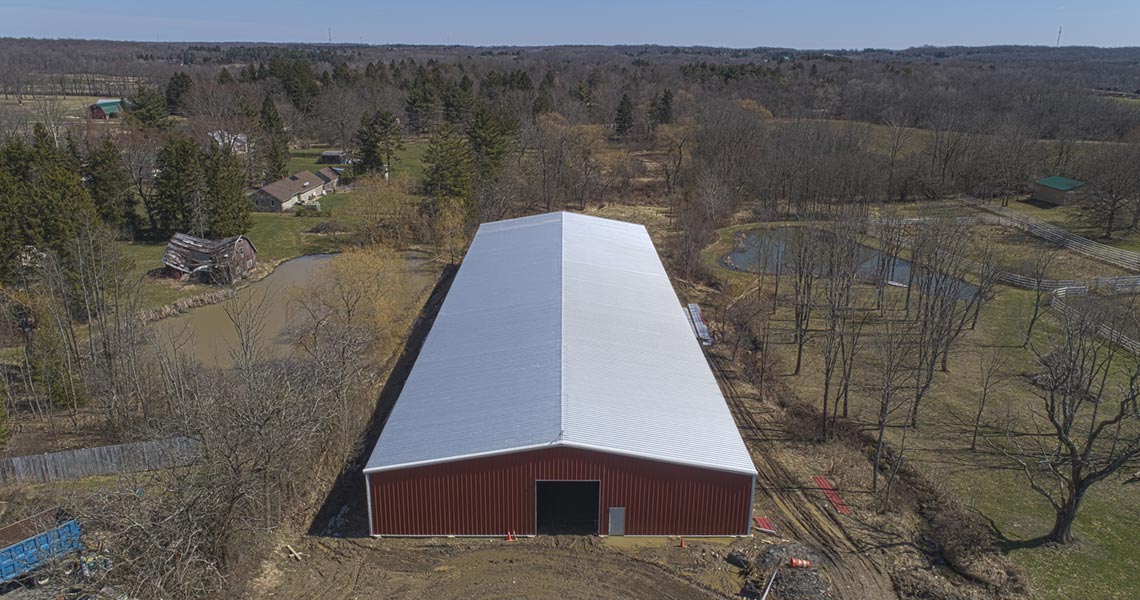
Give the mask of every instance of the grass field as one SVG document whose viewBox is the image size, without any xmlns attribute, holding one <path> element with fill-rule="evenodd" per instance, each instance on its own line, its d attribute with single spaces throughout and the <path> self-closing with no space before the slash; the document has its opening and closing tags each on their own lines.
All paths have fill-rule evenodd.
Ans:
<svg viewBox="0 0 1140 600">
<path fill-rule="evenodd" d="M 1060 227 L 1100 243 L 1127 250 L 1140 252 L 1140 232 L 1132 232 L 1120 231 L 1114 232 L 1112 238 L 1103 238 L 1103 228 L 1091 226 L 1084 217 L 1081 208 L 1074 206 L 1059 206 L 1055 207 L 1022 201 L 1014 201 L 1009 203 L 1009 208 Z"/>
<path fill-rule="evenodd" d="M 405 140 L 403 149 L 397 153 L 392 176 L 406 175 L 417 180 L 422 174 L 423 170 L 423 157 L 428 145 L 426 140 Z M 315 146 L 305 149 L 298 149 L 291 151 L 288 166 L 289 174 L 304 170 L 314 171 L 324 166 L 317 163 L 317 159 L 321 153 L 331 148 L 327 146 Z"/>
<path fill-rule="evenodd" d="M 87 107 L 100 98 L 92 96 L 50 96 L 24 97 L 18 100 L 13 95 L 6 98 L 0 97 L 0 105 L 17 107 L 27 110 L 30 118 L 38 111 L 38 106 L 45 98 L 49 101 L 58 101 L 65 117 L 76 118 L 85 118 L 87 114 Z"/>
<path fill-rule="evenodd" d="M 1092 488 L 1073 529 L 1079 541 L 1063 547 L 1026 543 L 1050 531 L 1054 516 L 1047 502 L 1031 490 L 1022 474 L 982 438 L 976 451 L 969 450 L 970 434 L 979 391 L 982 366 L 989 361 L 1004 360 L 1000 387 L 992 392 L 982 423 L 996 424 L 1007 418 L 1024 419 L 1034 392 L 1022 374 L 1038 371 L 1031 351 L 1020 348 L 1033 300 L 1033 292 L 1000 286 L 996 298 L 984 308 L 978 330 L 969 333 L 951 359 L 950 373 L 939 373 L 926 400 L 920 430 L 911 433 L 909 462 L 948 486 L 990 522 L 1002 538 L 1012 560 L 1027 570 L 1037 598 L 1094 600 L 1135 597 L 1129 590 L 1140 589 L 1140 505 L 1135 498 L 1136 488 L 1111 479 Z M 811 375 L 822 372 L 823 362 L 818 347 L 809 342 L 801 376 L 789 376 L 795 350 L 793 345 L 778 345 L 775 351 L 782 379 L 806 402 L 817 404 L 822 393 L 822 379 Z M 733 289 L 742 290 L 756 281 L 751 275 L 731 272 L 716 265 L 719 257 L 732 247 L 734 232 L 755 225 L 720 230 L 718 240 L 703 256 L 704 264 L 717 269 L 718 276 L 732 283 Z M 866 427 L 873 427 L 876 417 L 871 399 L 852 397 L 852 419 Z M 1047 334 L 1059 327 L 1051 313 L 1046 313 L 1034 332 L 1035 343 L 1044 345 Z M 856 471 L 842 484 L 856 494 L 867 490 L 870 467 L 866 474 Z M 782 308 L 775 316 L 772 329 L 791 329 L 791 309 Z M 997 443 L 1002 441 L 998 430 L 992 426 L 987 433 Z M 860 381 L 873 388 L 872 381 Z"/>
</svg>

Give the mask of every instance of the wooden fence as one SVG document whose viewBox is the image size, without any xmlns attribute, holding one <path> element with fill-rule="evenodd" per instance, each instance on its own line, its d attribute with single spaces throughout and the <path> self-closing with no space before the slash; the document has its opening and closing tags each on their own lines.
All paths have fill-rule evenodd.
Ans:
<svg viewBox="0 0 1140 600">
<path fill-rule="evenodd" d="M 999 217 L 997 224 L 1021 229 L 1070 250 L 1130 271 L 1140 271 L 1140 253 L 1117 248 L 1096 242 L 1074 234 L 1068 231 L 1005 207 L 989 204 L 977 204 L 978 207 Z"/>
<path fill-rule="evenodd" d="M 1086 318 L 1085 311 L 1065 301 L 1069 297 L 1084 297 L 1088 295 L 1089 289 L 1083 286 L 1076 286 L 1054 290 L 1051 295 L 1050 308 L 1068 319 L 1081 319 Z M 1103 338 L 1125 349 L 1134 355 L 1140 357 L 1140 342 L 1106 324 L 1098 323 L 1098 335 Z"/>
<path fill-rule="evenodd" d="M 190 438 L 181 437 L 168 439 L 81 449 L 9 458 L 0 460 L 0 482 L 47 482 L 169 468 L 188 465 L 196 461 L 200 455 L 200 443 Z"/>
</svg>

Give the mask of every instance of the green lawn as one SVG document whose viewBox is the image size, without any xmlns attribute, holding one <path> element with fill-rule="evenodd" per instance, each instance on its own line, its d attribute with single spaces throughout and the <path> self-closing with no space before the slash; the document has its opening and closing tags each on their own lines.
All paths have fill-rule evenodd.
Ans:
<svg viewBox="0 0 1140 600">
<path fill-rule="evenodd" d="M 396 154 L 395 166 L 393 176 L 406 175 L 417 180 L 422 174 L 423 170 L 423 157 L 427 147 L 427 142 L 422 140 L 408 140 L 404 142 L 404 149 Z M 305 170 L 314 171 L 324 166 L 317 163 L 317 159 L 322 152 L 331 149 L 327 146 L 314 146 L 310 148 L 291 150 L 287 168 L 290 174 Z"/>
<path fill-rule="evenodd" d="M 1100 243 L 1127 250 L 1140 252 L 1140 232 L 1114 232 L 1112 238 L 1108 239 L 1103 237 L 1103 229 L 1091 226 L 1083 217 L 1081 208 L 1074 206 L 1062 206 L 1052 207 L 1020 201 L 1010 201 L 1009 208 L 1057 226 Z"/>
</svg>

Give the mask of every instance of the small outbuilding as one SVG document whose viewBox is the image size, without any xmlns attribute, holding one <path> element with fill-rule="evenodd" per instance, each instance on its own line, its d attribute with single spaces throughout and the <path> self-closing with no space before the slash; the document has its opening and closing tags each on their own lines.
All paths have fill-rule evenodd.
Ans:
<svg viewBox="0 0 1140 600">
<path fill-rule="evenodd" d="M 209 240 L 182 233 L 176 233 L 169 242 L 162 259 L 170 277 L 185 280 L 193 280 L 209 283 L 228 284 L 248 276 L 256 266 L 256 249 L 249 239 L 241 235 L 218 240 Z"/>
<path fill-rule="evenodd" d="M 338 169 L 330 167 L 325 167 L 316 172 L 317 177 L 322 180 L 325 194 L 335 193 L 339 184 L 340 174 Z"/>
<path fill-rule="evenodd" d="M 756 469 L 690 323 L 644 226 L 571 213 L 553 213 L 481 225 L 364 469 L 371 535 L 417 536 L 534 534 L 735 536 L 749 534 Z"/>
<path fill-rule="evenodd" d="M 298 206 L 314 204 L 319 204 L 318 199 L 329 192 L 326 179 L 308 171 L 302 171 L 266 185 L 250 194 L 254 210 L 269 212 L 280 212 L 293 209 Z"/>
<path fill-rule="evenodd" d="M 1055 205 L 1062 206 L 1074 203 L 1082 199 L 1087 183 L 1077 180 L 1059 176 L 1052 176 L 1035 181 L 1033 188 L 1033 199 Z"/>
<path fill-rule="evenodd" d="M 321 153 L 317 159 L 318 164 L 344 164 L 348 158 L 348 153 L 343 150 L 329 150 Z"/>
<path fill-rule="evenodd" d="M 105 120 L 119 117 L 123 109 L 123 99 L 99 99 L 94 103 L 88 106 L 89 118 L 99 120 Z"/>
</svg>

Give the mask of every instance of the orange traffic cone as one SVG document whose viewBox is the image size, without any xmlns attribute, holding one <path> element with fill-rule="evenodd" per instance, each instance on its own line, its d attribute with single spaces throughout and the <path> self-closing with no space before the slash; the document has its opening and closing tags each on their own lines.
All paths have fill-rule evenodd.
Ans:
<svg viewBox="0 0 1140 600">
<path fill-rule="evenodd" d="M 794 558 L 790 558 L 788 565 L 791 568 L 810 568 L 811 564 L 810 560 L 804 559 Z"/>
<path fill-rule="evenodd" d="M 507 542 L 515 541 L 515 536 L 513 535 L 513 531 L 508 531 L 508 534 L 506 540 Z"/>
<path fill-rule="evenodd" d="M 679 547 L 683 549 L 687 548 L 686 547 L 686 544 L 684 539 L 682 536 L 680 539 L 680 543 Z"/>
</svg>

